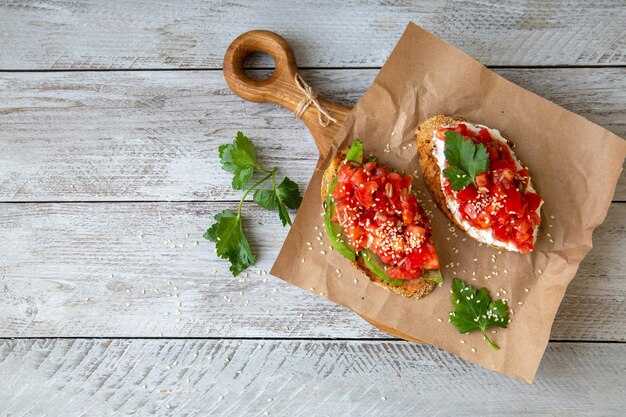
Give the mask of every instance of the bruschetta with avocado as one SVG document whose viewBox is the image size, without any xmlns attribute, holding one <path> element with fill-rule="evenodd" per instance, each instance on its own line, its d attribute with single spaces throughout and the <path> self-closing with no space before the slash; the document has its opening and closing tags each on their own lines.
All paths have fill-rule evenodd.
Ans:
<svg viewBox="0 0 626 417">
<path fill-rule="evenodd" d="M 400 295 L 419 299 L 431 293 L 437 284 L 443 282 L 438 256 L 431 240 L 432 232 L 427 216 L 419 204 L 415 194 L 411 192 L 412 177 L 403 175 L 381 164 L 373 156 L 364 161 L 363 143 L 358 139 L 353 141 L 349 149 L 338 152 L 325 171 L 320 188 L 325 211 L 325 226 L 329 241 L 334 249 L 349 260 L 375 284 Z"/>
</svg>

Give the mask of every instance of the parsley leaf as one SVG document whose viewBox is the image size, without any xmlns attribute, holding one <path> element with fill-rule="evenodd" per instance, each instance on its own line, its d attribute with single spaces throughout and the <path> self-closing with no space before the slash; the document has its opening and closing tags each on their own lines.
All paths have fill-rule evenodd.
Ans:
<svg viewBox="0 0 626 417">
<path fill-rule="evenodd" d="M 445 131 L 445 149 L 444 153 L 449 166 L 442 171 L 450 183 L 452 189 L 456 191 L 462 190 L 471 183 L 475 183 L 475 178 L 477 174 L 487 171 L 489 164 L 489 159 L 488 154 L 483 144 L 476 145 L 470 140 L 465 140 L 461 134 L 453 131 Z"/>
<path fill-rule="evenodd" d="M 278 205 L 278 201 L 274 190 L 264 189 L 259 189 L 254 193 L 253 198 L 254 202 L 263 208 L 270 211 L 277 209 Z"/>
<path fill-rule="evenodd" d="M 214 217 L 217 222 L 205 233 L 205 237 L 209 240 L 216 243 L 217 255 L 224 259 L 228 259 L 231 263 L 230 270 L 235 276 L 254 263 L 256 259 L 252 252 L 248 241 L 244 234 L 242 226 L 241 217 L 227 210 L 223 210 Z"/>
<path fill-rule="evenodd" d="M 485 287 L 477 291 L 471 284 L 465 284 L 462 280 L 455 278 L 452 283 L 452 303 L 454 307 L 454 311 L 449 314 L 450 321 L 459 332 L 464 334 L 476 330 L 480 330 L 488 344 L 495 350 L 499 350 L 499 347 L 491 341 L 487 335 L 486 330 L 494 326 L 506 328 L 508 324 L 508 306 L 504 300 L 500 300 L 492 301 L 488 291 Z"/>
<path fill-rule="evenodd" d="M 278 199 L 284 203 L 288 208 L 295 209 L 299 207 L 302 200 L 299 189 L 298 185 L 287 177 L 285 177 L 281 184 L 276 188 L 276 192 Z"/>
<path fill-rule="evenodd" d="M 270 211 L 278 209 L 280 219 L 285 227 L 286 224 L 292 224 L 288 211 L 288 208 L 294 209 L 298 208 L 302 200 L 298 185 L 286 176 L 277 188 L 273 180 L 273 189 L 260 189 L 256 191 L 253 197 L 254 201 L 260 206 Z"/>
<path fill-rule="evenodd" d="M 223 169 L 234 174 L 232 185 L 233 188 L 239 190 L 247 186 L 254 173 L 255 169 L 260 167 L 256 160 L 256 155 L 255 148 L 251 141 L 241 132 L 238 132 L 233 144 L 223 145 L 219 147 L 219 154 Z"/>
<path fill-rule="evenodd" d="M 232 185 L 235 189 L 245 189 L 257 169 L 266 174 L 246 190 L 239 203 L 236 215 L 228 210 L 223 211 L 214 216 L 216 221 L 204 234 L 204 238 L 216 244 L 216 252 L 219 257 L 229 260 L 231 264 L 230 270 L 235 276 L 254 263 L 256 259 L 251 250 L 250 245 L 244 233 L 242 222 L 242 205 L 249 193 L 256 189 L 253 198 L 258 205 L 268 210 L 277 210 L 283 225 L 292 223 L 287 209 L 297 209 L 302 201 L 298 185 L 286 177 L 277 187 L 275 177 L 277 169 L 268 170 L 259 165 L 256 159 L 255 147 L 252 143 L 242 132 L 238 132 L 236 137 L 232 144 L 222 145 L 219 149 L 219 154 L 223 169 L 234 174 Z M 257 189 L 260 185 L 271 179 L 272 189 Z"/>
<path fill-rule="evenodd" d="M 278 200 L 279 216 L 284 226 L 288 223 L 290 226 L 292 223 L 287 208 L 295 209 L 298 208 L 302 200 L 298 186 L 295 182 L 292 181 L 286 176 L 279 186 L 275 188 L 276 195 Z"/>
</svg>

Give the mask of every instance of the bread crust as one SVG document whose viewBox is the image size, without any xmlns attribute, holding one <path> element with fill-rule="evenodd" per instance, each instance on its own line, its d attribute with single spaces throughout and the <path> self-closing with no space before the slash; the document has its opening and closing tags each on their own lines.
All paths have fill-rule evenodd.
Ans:
<svg viewBox="0 0 626 417">
<path fill-rule="evenodd" d="M 382 280 L 366 267 L 364 259 L 358 253 L 353 264 L 359 271 L 369 278 L 371 282 L 391 292 L 399 294 L 406 297 L 420 299 L 428 295 L 434 290 L 436 283 L 422 279 L 406 281 L 404 285 L 400 287 L 393 286 Z M 335 178 L 340 164 L 345 157 L 347 151 L 343 150 L 338 152 L 332 160 L 328 167 L 324 172 L 321 183 L 321 193 L 322 201 L 325 202 L 331 185 Z"/>
<path fill-rule="evenodd" d="M 433 132 L 439 127 L 453 125 L 460 122 L 470 122 L 466 119 L 462 117 L 454 117 L 440 114 L 429 118 L 418 126 L 415 131 L 416 137 L 416 143 L 419 155 L 419 163 L 423 176 L 426 185 L 438 206 L 446 216 L 456 227 L 465 232 L 469 229 L 458 221 L 448 207 L 445 195 L 442 188 L 441 177 L 441 171 L 433 152 L 434 147 L 433 138 Z M 500 250 L 510 251 L 510 249 L 496 243 L 490 244 L 467 234 L 472 238 L 484 244 Z"/>
</svg>

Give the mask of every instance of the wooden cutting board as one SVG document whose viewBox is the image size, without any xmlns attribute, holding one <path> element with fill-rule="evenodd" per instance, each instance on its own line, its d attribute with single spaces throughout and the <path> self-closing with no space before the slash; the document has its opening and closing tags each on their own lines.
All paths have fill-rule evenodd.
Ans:
<svg viewBox="0 0 626 417">
<path fill-rule="evenodd" d="M 234 93 L 248 101 L 263 103 L 271 103 L 282 106 L 294 114 L 305 93 L 297 86 L 295 79 L 297 72 L 296 60 L 292 49 L 285 39 L 273 32 L 262 30 L 254 30 L 241 35 L 233 41 L 227 50 L 224 58 L 223 67 L 225 80 Z M 335 135 L 344 124 L 351 109 L 318 97 L 318 102 L 337 120 L 324 127 L 319 120 L 318 109 L 311 104 L 300 118 L 308 127 L 322 158 L 328 153 Z M 255 52 L 267 53 L 272 57 L 275 63 L 275 68 L 270 77 L 264 80 L 252 80 L 244 73 L 244 64 L 246 57 Z M 395 337 L 419 343 L 423 342 L 367 317 L 361 316 L 373 325 Z"/>
</svg>

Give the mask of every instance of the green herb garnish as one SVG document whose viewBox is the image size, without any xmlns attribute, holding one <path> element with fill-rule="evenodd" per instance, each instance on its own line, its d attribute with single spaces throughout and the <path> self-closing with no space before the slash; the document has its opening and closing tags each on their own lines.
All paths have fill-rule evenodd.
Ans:
<svg viewBox="0 0 626 417">
<path fill-rule="evenodd" d="M 472 182 L 476 186 L 475 179 L 476 175 L 483 172 L 486 172 L 489 166 L 489 156 L 483 144 L 476 145 L 470 140 L 465 140 L 461 134 L 453 131 L 445 131 L 445 149 L 444 153 L 449 166 L 442 171 L 448 180 L 452 189 L 456 191 L 462 190 Z"/>
<path fill-rule="evenodd" d="M 219 149 L 219 154 L 223 169 L 234 174 L 232 184 L 233 188 L 239 190 L 244 189 L 248 184 L 256 171 L 265 173 L 262 177 L 246 190 L 239 203 L 236 215 L 227 209 L 213 216 L 216 221 L 203 236 L 208 240 L 215 243 L 217 255 L 222 258 L 231 261 L 230 271 L 236 276 L 257 260 L 252 251 L 243 229 L 241 212 L 244 200 L 250 193 L 266 181 L 271 180 L 272 189 L 260 189 L 255 192 L 253 200 L 260 206 L 268 210 L 278 210 L 279 217 L 284 226 L 292 223 L 287 208 L 295 209 L 299 207 L 302 198 L 297 184 L 292 181 L 286 176 L 277 187 L 275 177 L 277 166 L 270 170 L 263 168 L 256 159 L 255 147 L 252 143 L 242 132 L 238 132 L 236 137 L 232 144 L 222 145 Z"/>
<path fill-rule="evenodd" d="M 485 287 L 477 291 L 471 284 L 465 284 L 462 280 L 455 278 L 452 283 L 452 303 L 454 307 L 454 311 L 449 314 L 450 321 L 459 332 L 465 334 L 475 330 L 480 330 L 488 344 L 495 350 L 499 350 L 499 347 L 488 338 L 486 331 L 487 329 L 495 326 L 503 328 L 507 327 L 509 321 L 508 316 L 508 306 L 504 300 L 500 300 L 492 301 L 488 291 Z"/>
</svg>

